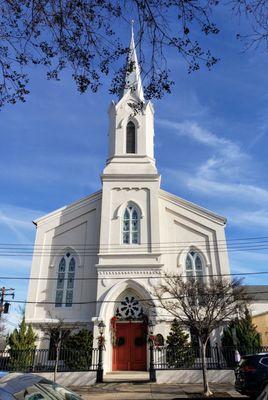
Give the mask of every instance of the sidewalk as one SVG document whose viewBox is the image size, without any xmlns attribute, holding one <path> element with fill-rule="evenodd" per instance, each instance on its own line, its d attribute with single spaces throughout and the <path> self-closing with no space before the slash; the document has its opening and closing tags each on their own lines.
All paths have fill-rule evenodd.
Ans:
<svg viewBox="0 0 268 400">
<path fill-rule="evenodd" d="M 80 389 L 75 388 L 74 391 L 80 394 L 84 400 L 164 400 L 189 399 L 201 399 L 200 393 L 202 393 L 202 385 L 198 384 L 161 384 L 137 382 L 128 383 L 120 382 L 114 382 L 112 383 L 108 383 L 98 384 L 91 387 L 79 388 Z M 233 398 L 234 399 L 247 399 L 247 397 L 238 394 L 231 385 L 225 384 L 210 384 L 211 390 L 216 394 L 209 399 L 225 400 Z"/>
</svg>

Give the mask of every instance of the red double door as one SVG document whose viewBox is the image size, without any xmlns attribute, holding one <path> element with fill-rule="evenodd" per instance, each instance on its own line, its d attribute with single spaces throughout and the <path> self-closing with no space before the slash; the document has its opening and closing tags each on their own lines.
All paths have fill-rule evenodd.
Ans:
<svg viewBox="0 0 268 400">
<path fill-rule="evenodd" d="M 113 348 L 113 370 L 116 371 L 136 370 L 137 371 L 147 370 L 146 355 L 147 350 L 146 341 L 146 336 L 144 330 L 144 324 L 139 322 L 123 321 L 125 322 L 118 322 L 116 325 L 116 333 L 117 339 L 116 344 Z"/>
</svg>

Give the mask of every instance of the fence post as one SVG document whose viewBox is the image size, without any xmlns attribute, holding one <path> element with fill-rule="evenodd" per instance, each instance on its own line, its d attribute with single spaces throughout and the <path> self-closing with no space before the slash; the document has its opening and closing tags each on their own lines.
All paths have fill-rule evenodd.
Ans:
<svg viewBox="0 0 268 400">
<path fill-rule="evenodd" d="M 99 341 L 98 350 L 98 364 L 97 368 L 96 383 L 102 383 L 103 381 L 103 343 L 100 339 Z"/>
<path fill-rule="evenodd" d="M 154 366 L 154 344 L 152 340 L 150 340 L 149 350 L 150 352 L 150 362 L 149 373 L 150 381 L 152 382 L 156 382 L 156 374 Z"/>
</svg>

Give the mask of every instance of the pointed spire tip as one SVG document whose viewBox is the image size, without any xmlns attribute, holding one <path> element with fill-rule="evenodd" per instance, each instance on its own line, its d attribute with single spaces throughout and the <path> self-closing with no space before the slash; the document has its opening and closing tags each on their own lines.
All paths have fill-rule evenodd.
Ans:
<svg viewBox="0 0 268 400">
<path fill-rule="evenodd" d="M 131 39 L 129 48 L 130 52 L 129 52 L 127 64 L 131 66 L 130 71 L 126 72 L 125 83 L 126 83 L 122 95 L 126 94 L 126 92 L 130 89 L 137 94 L 137 96 L 142 100 L 140 101 L 144 101 L 144 98 L 142 85 L 139 65 L 136 52 L 134 36 L 134 21 L 132 18 L 131 23 Z"/>
</svg>

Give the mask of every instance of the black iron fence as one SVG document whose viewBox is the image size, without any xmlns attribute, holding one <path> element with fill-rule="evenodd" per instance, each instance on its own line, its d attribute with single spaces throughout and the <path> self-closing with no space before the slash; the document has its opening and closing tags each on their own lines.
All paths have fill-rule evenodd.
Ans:
<svg viewBox="0 0 268 400">
<path fill-rule="evenodd" d="M 5 371 L 28 372 L 53 372 L 55 368 L 56 358 L 56 354 L 52 354 L 48 349 L 38 349 L 34 350 L 14 350 L 0 351 L 0 370 Z M 61 349 L 57 368 L 58 372 L 79 371 L 94 371 L 98 369 L 99 361 L 99 348 L 94 348 L 87 351 Z"/>
<path fill-rule="evenodd" d="M 202 369 L 201 351 L 199 347 L 191 347 L 180 349 L 179 347 L 163 346 L 153 348 L 153 359 L 154 369 Z M 237 364 L 235 353 L 237 349 L 242 357 L 244 354 L 255 354 L 261 352 L 268 352 L 268 347 L 253 348 L 251 349 L 247 348 L 223 347 L 216 346 L 207 348 L 206 357 L 206 364 L 208 369 L 234 369 Z"/>
</svg>

